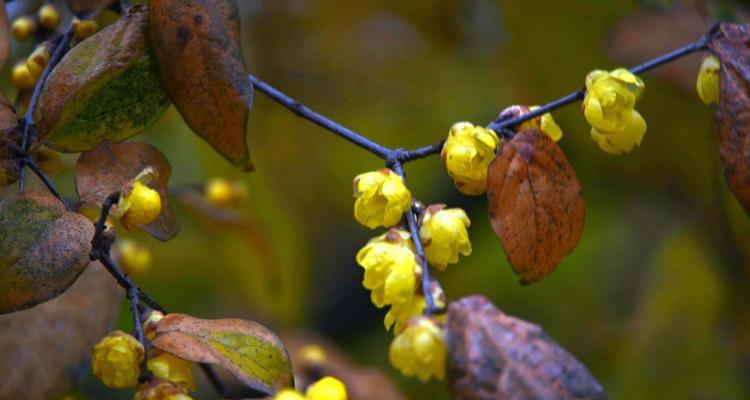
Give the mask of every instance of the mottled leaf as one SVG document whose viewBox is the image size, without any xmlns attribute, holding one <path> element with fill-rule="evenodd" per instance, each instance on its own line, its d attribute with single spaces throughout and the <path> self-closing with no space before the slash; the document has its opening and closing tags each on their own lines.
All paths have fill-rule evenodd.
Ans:
<svg viewBox="0 0 750 400">
<path fill-rule="evenodd" d="M 220 365 L 249 387 L 265 393 L 272 394 L 285 387 L 291 387 L 294 383 L 290 359 L 282 342 L 274 333 L 257 323 L 238 319 L 204 320 L 181 314 L 169 314 L 158 323 L 156 329 L 157 335 L 153 342 L 154 347 L 191 361 Z"/>
<path fill-rule="evenodd" d="M 44 87 L 35 116 L 41 141 L 57 151 L 79 152 L 96 148 L 102 141 L 119 142 L 142 132 L 157 120 L 170 104 L 149 52 L 146 10 L 144 6 L 135 6 L 115 23 L 105 28 L 72 49 L 52 72 Z"/>
<path fill-rule="evenodd" d="M 521 275 L 521 284 L 536 282 L 554 270 L 562 258 L 573 250 L 583 231 L 585 208 L 581 186 L 572 167 L 568 162 L 563 152 L 549 136 L 536 129 L 520 131 L 512 140 L 502 142 L 499 150 L 488 171 L 488 185 L 489 213 L 493 229 L 502 243 L 509 261 L 515 272 Z"/>
<path fill-rule="evenodd" d="M 247 122 L 253 94 L 252 84 L 248 80 L 239 42 L 240 28 L 236 0 L 151 0 L 149 4 L 149 23 L 151 36 L 164 84 L 170 97 L 191 129 L 210 144 L 213 148 L 236 166 L 248 171 L 253 169 L 247 145 Z"/>
<path fill-rule="evenodd" d="M 721 158 L 725 169 L 724 174 L 730 188 L 748 214 L 750 214 L 750 49 L 750 25 L 722 24 L 719 30 L 724 34 L 711 41 L 710 46 L 711 51 L 721 60 L 720 83 L 720 101 L 716 117 L 718 138 Z"/>
<path fill-rule="evenodd" d="M 112 4 L 116 0 L 67 0 L 68 6 L 72 12 L 78 15 L 92 13 L 97 13 Z"/>
<path fill-rule="evenodd" d="M 11 46 L 10 45 L 10 39 L 11 35 L 9 23 L 4 0 L 0 0 L 0 69 L 1 71 L 10 53 Z"/>
<path fill-rule="evenodd" d="M 605 399 L 603 389 L 583 364 L 553 340 L 537 325 L 504 314 L 483 296 L 470 296 L 449 304 L 446 328 L 446 337 L 448 348 L 447 376 L 455 399 L 464 400 L 519 399 Z"/>
<path fill-rule="evenodd" d="M 96 261 L 89 265 L 70 289 L 58 297 L 28 310 L 0 316 L 0 374 L 3 378 L 0 388 L 0 399 L 48 400 L 60 399 L 63 393 L 76 383 L 74 377 L 81 378 L 89 374 L 80 375 L 81 367 L 90 359 L 93 346 L 110 331 L 119 312 L 124 293 L 103 266 Z"/>
<path fill-rule="evenodd" d="M 154 171 L 154 178 L 148 186 L 160 193 L 162 207 L 161 213 L 154 222 L 144 225 L 135 226 L 147 232 L 159 240 L 164 241 L 169 240 L 177 234 L 180 228 L 179 222 L 169 204 L 168 190 L 169 178 L 171 174 L 171 167 L 165 156 L 157 149 L 145 143 L 131 142 L 110 145 L 104 142 L 99 148 L 82 153 L 77 162 L 75 179 L 76 189 L 82 203 L 89 206 L 100 207 L 111 193 L 121 192 L 124 185 L 136 177 L 140 172 L 149 167 Z"/>
<path fill-rule="evenodd" d="M 56 297 L 65 291 L 78 277 L 89 262 L 94 226 L 89 220 L 81 215 L 66 211 L 63 205 L 49 193 L 29 191 L 13 194 L 0 205 L 0 314 L 22 310 Z"/>
<path fill-rule="evenodd" d="M 0 130 L 0 188 L 14 183 L 19 178 L 20 170 L 20 159 L 14 157 L 14 153 L 13 149 L 20 149 L 21 133 L 17 126 L 4 130 Z M 13 117 L 4 120 L 3 124 L 13 125 Z"/>
<path fill-rule="evenodd" d="M 0 132 L 1 132 L 14 127 L 18 124 L 18 118 L 15 112 L 11 103 L 5 95 L 0 91 Z"/>
</svg>

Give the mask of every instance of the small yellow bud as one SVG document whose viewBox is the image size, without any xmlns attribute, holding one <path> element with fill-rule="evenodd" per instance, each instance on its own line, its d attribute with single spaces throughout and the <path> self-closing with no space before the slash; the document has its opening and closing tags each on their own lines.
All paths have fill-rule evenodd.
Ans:
<svg viewBox="0 0 750 400">
<path fill-rule="evenodd" d="M 219 208 L 226 208 L 235 207 L 241 204 L 247 197 L 247 188 L 242 182 L 236 181 L 231 181 L 220 178 L 214 178 L 207 182 L 205 191 L 206 199 L 212 206 Z"/>
<path fill-rule="evenodd" d="M 523 130 L 535 128 L 540 130 L 548 135 L 555 141 L 559 141 L 562 137 L 563 133 L 560 127 L 559 127 L 550 113 L 546 113 L 529 121 L 522 123 L 519 130 Z M 539 106 L 531 106 L 528 111 L 533 111 L 539 108 Z"/>
<path fill-rule="evenodd" d="M 299 350 L 299 357 L 305 364 L 321 365 L 325 363 L 327 358 L 325 350 L 321 346 L 317 345 L 307 345 Z"/>
<path fill-rule="evenodd" d="M 347 400 L 347 392 L 344 384 L 339 380 L 330 376 L 326 376 L 308 387 L 306 391 L 306 396 L 307 400 Z"/>
<path fill-rule="evenodd" d="M 291 389 L 285 389 L 276 394 L 276 396 L 272 399 L 277 400 L 306 400 L 304 396 L 299 392 L 295 390 Z"/>
<path fill-rule="evenodd" d="M 429 263 L 439 269 L 444 270 L 450 264 L 458 262 L 459 254 L 466 256 L 470 255 L 472 251 L 467 229 L 470 225 L 470 220 L 464 211 L 458 208 L 446 209 L 444 205 L 431 205 L 425 212 L 420 230 L 420 236 L 424 247 L 425 255 Z"/>
<path fill-rule="evenodd" d="M 175 383 L 184 388 L 191 391 L 195 391 L 195 385 L 191 362 L 187 361 L 167 353 L 163 353 L 151 358 L 147 362 L 147 368 L 158 378 Z"/>
<path fill-rule="evenodd" d="M 93 20 L 81 20 L 76 17 L 73 19 L 72 26 L 74 33 L 75 38 L 79 40 L 83 40 L 93 35 L 97 31 L 98 27 L 98 23 Z"/>
<path fill-rule="evenodd" d="M 443 379 L 445 374 L 446 347 L 442 329 L 428 317 L 419 317 L 410 321 L 409 326 L 392 341 L 389 351 L 390 363 L 408 377 L 416 375 L 423 381 L 428 381 L 433 374 L 437 379 Z"/>
<path fill-rule="evenodd" d="M 137 278 L 145 275 L 151 270 L 152 258 L 150 250 L 143 245 L 127 239 L 122 239 L 115 242 L 120 254 L 121 266 L 124 272 L 129 275 Z"/>
<path fill-rule="evenodd" d="M 117 215 L 120 219 L 121 223 L 126 227 L 133 225 L 143 225 L 153 222 L 159 215 L 161 211 L 161 199 L 159 193 L 146 185 L 153 179 L 153 170 L 149 167 L 140 173 L 132 182 L 125 187 L 120 198 L 118 205 Z"/>
<path fill-rule="evenodd" d="M 386 168 L 358 175 L 353 181 L 355 202 L 354 211 L 355 218 L 359 223 L 372 229 L 379 227 L 390 227 L 398 223 L 406 211 L 410 209 L 412 200 L 410 192 L 405 185 L 403 178 L 391 170 Z"/>
<path fill-rule="evenodd" d="M 58 11 L 56 7 L 52 4 L 44 4 L 39 10 L 37 15 L 38 15 L 39 24 L 43 27 L 50 29 L 55 28 L 58 24 L 60 20 L 60 16 Z"/>
<path fill-rule="evenodd" d="M 356 257 L 358 264 L 365 269 L 363 286 L 372 291 L 371 300 L 378 308 L 391 304 L 402 304 L 410 301 L 415 291 L 418 278 L 422 271 L 410 246 L 411 241 L 408 232 L 393 229 L 389 232 L 369 241 L 367 245 L 359 251 Z"/>
<path fill-rule="evenodd" d="M 146 336 L 149 340 L 153 340 L 156 334 L 155 331 L 158 323 L 165 315 L 161 312 L 156 310 L 152 310 L 147 316 L 143 324 L 143 329 Z"/>
<path fill-rule="evenodd" d="M 20 90 L 28 90 L 33 89 L 37 81 L 32 74 L 27 66 L 25 61 L 21 61 L 13 67 L 11 75 L 11 80 L 13 85 Z"/>
<path fill-rule="evenodd" d="M 697 92 L 702 101 L 707 105 L 712 104 L 718 104 L 720 99 L 720 70 L 721 66 L 720 61 L 716 56 L 711 55 L 711 56 L 705 58 L 701 66 L 696 83 Z"/>
<path fill-rule="evenodd" d="M 582 107 L 586 119 L 592 127 L 591 137 L 604 151 L 615 154 L 631 151 L 635 145 L 640 145 L 647 128 L 645 120 L 641 116 L 634 108 L 636 101 L 640 96 L 644 88 L 644 82 L 628 70 L 620 68 L 610 72 L 599 70 L 592 71 L 586 78 L 586 86 L 587 90 Z"/>
<path fill-rule="evenodd" d="M 466 122 L 461 122 L 453 125 L 442 149 L 441 156 L 449 175 L 453 180 L 458 190 L 467 195 L 480 195 L 486 191 L 487 181 L 487 170 L 490 163 L 494 159 L 496 149 L 499 144 L 499 139 L 494 131 Z"/>
<path fill-rule="evenodd" d="M 138 382 L 138 378 L 140 373 L 140 364 L 144 357 L 145 352 L 143 346 L 132 336 L 121 331 L 116 331 L 111 333 L 104 338 L 94 347 L 94 351 L 92 359 L 92 368 L 93 374 L 99 378 L 106 386 L 113 388 L 126 388 L 135 386 Z"/>
<path fill-rule="evenodd" d="M 38 45 L 32 54 L 26 59 L 26 64 L 30 72 L 35 79 L 39 79 L 43 72 L 51 57 L 50 51 L 46 43 L 41 43 L 43 44 Z"/>
<path fill-rule="evenodd" d="M 29 39 L 32 35 L 36 33 L 37 29 L 37 25 L 34 19 L 28 16 L 22 16 L 13 21 L 11 27 L 11 31 L 14 38 L 19 41 L 25 41 Z"/>
</svg>

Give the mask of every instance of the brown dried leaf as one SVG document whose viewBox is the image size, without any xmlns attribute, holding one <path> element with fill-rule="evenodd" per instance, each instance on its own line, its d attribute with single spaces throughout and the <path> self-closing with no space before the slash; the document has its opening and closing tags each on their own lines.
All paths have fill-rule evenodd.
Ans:
<svg viewBox="0 0 750 400">
<path fill-rule="evenodd" d="M 504 314 L 483 296 L 470 296 L 449 304 L 446 328 L 448 351 L 447 374 L 455 399 L 478 400 L 505 399 L 605 399 L 603 389 L 583 364 L 553 340 L 537 325 Z"/>
<path fill-rule="evenodd" d="M 730 188 L 744 208 L 746 213 L 750 214 L 750 46 L 750 25 L 728 24 L 723 24 L 719 27 L 723 35 L 711 41 L 710 46 L 711 51 L 721 60 L 720 101 L 716 117 L 718 127 L 717 131 L 721 157 L 725 170 L 724 174 Z"/>
<path fill-rule="evenodd" d="M 184 119 L 194 132 L 209 143 L 213 148 L 236 166 L 248 171 L 253 169 L 247 145 L 247 122 L 253 94 L 252 84 L 248 80 L 239 42 L 240 28 L 237 5 L 234 0 L 150 0 L 149 5 L 149 21 L 151 37 L 160 68 L 162 79 L 169 95 Z"/>
<path fill-rule="evenodd" d="M 12 105 L 5 95 L 0 91 L 0 133 L 6 130 L 14 127 L 18 125 L 18 118 Z M 2 61 L 0 58 L 0 68 L 2 68 Z M 0 36 L 2 33 L 0 31 Z"/>
<path fill-rule="evenodd" d="M 110 194 L 121 191 L 124 185 L 134 178 L 143 170 L 148 167 L 152 168 L 155 174 L 154 179 L 148 186 L 160 193 L 162 207 L 161 214 L 154 222 L 144 225 L 136 225 L 136 227 L 147 232 L 157 239 L 163 241 L 173 238 L 178 232 L 180 228 L 179 222 L 169 204 L 168 191 L 169 178 L 171 174 L 171 167 L 165 156 L 157 149 L 145 143 L 133 142 L 115 144 L 103 144 L 98 148 L 81 154 L 77 163 L 75 180 L 77 192 L 83 204 L 91 206 L 100 207 Z"/>
<path fill-rule="evenodd" d="M 9 23 L 4 0 L 0 0 L 0 70 L 2 70 L 4 64 L 8 57 L 10 53 L 11 47 L 10 39 L 11 35 Z"/>
<path fill-rule="evenodd" d="M 67 0 L 69 7 L 74 14 L 78 15 L 90 13 L 97 13 L 112 4 L 116 0 Z"/>
<path fill-rule="evenodd" d="M 224 367 L 238 379 L 249 387 L 267 394 L 273 394 L 280 389 L 293 386 L 293 378 L 290 359 L 282 342 L 275 334 L 263 326 L 254 322 L 236 319 L 204 320 L 181 314 L 169 314 L 159 321 L 156 328 L 157 337 L 151 342 L 156 348 L 173 354 L 181 358 L 195 362 L 214 364 Z"/>
<path fill-rule="evenodd" d="M 94 230 L 93 224 L 84 216 L 66 211 L 63 205 L 53 196 L 46 192 L 27 191 L 13 194 L 0 205 L 0 314 L 23 310 L 57 297 L 72 285 L 88 264 Z"/>
<path fill-rule="evenodd" d="M 521 275 L 521 284 L 536 282 L 554 270 L 562 258 L 573 250 L 582 234 L 585 215 L 585 205 L 580 184 L 572 167 L 568 162 L 563 152 L 549 136 L 536 129 L 520 131 L 511 141 L 503 141 L 497 154 L 488 171 L 488 185 L 489 213 L 493 229 L 501 241 L 509 261 L 515 272 Z"/>
<path fill-rule="evenodd" d="M 91 357 L 91 350 L 98 340 L 109 332 L 119 312 L 124 293 L 101 264 L 92 262 L 65 294 L 28 310 L 0 316 L 0 374 L 3 378 L 0 387 L 0 399 L 46 400 L 58 398 L 73 385 L 72 379 L 81 368 L 82 363 Z"/>
</svg>

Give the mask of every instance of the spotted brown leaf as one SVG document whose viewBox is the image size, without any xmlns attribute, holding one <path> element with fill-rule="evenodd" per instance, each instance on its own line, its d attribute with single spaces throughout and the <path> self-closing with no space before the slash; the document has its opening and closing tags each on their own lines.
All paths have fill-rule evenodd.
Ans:
<svg viewBox="0 0 750 400">
<path fill-rule="evenodd" d="M 239 168 L 249 171 L 253 169 L 246 138 L 247 122 L 254 90 L 248 80 L 239 42 L 240 24 L 236 0 L 150 0 L 149 5 L 149 22 L 151 38 L 167 92 L 186 122 L 195 133 L 206 141 L 219 153 Z"/>
<path fill-rule="evenodd" d="M 455 400 L 525 399 L 605 399 L 603 389 L 583 364 L 546 334 L 539 326 L 505 314 L 496 308 L 489 300 L 482 296 L 470 296 L 449 304 L 446 328 L 446 338 L 448 349 L 447 375 Z"/>
<path fill-rule="evenodd" d="M 518 132 L 512 140 L 502 142 L 495 158 L 489 166 L 488 175 L 488 187 L 489 211 L 492 227 L 502 243 L 509 261 L 515 272 L 521 275 L 521 283 L 526 284 L 537 281 L 554 270 L 562 258 L 573 250 L 582 234 L 585 214 L 585 206 L 581 186 L 572 167 L 559 147 L 549 136 L 535 128 Z"/>
</svg>

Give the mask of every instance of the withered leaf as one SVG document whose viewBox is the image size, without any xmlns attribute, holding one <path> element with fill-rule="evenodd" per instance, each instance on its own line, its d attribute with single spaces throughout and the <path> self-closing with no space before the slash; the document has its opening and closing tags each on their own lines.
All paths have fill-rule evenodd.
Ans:
<svg viewBox="0 0 750 400">
<path fill-rule="evenodd" d="M 448 348 L 447 376 L 455 399 L 468 400 L 515 399 L 605 399 L 603 389 L 583 364 L 553 340 L 537 325 L 504 314 L 483 296 L 470 296 L 449 304 L 446 328 L 446 337 Z"/>
<path fill-rule="evenodd" d="M 280 339 L 272 332 L 263 326 L 254 322 L 236 319 L 204 320 L 181 314 L 169 314 L 159 321 L 156 328 L 156 337 L 152 343 L 154 347 L 190 361 L 214 364 L 221 366 L 229 371 L 238 379 L 249 387 L 267 394 L 273 394 L 280 389 L 293 386 L 294 382 L 289 355 Z"/>
<path fill-rule="evenodd" d="M 150 0 L 149 5 L 149 22 L 151 38 L 167 92 L 186 122 L 195 133 L 206 141 L 219 153 L 239 168 L 250 171 L 253 167 L 247 145 L 247 123 L 254 90 L 248 80 L 239 42 L 240 28 L 236 0 Z"/>
<path fill-rule="evenodd" d="M 11 33 L 5 4 L 4 0 L 0 0 L 0 69 L 1 71 L 10 53 L 11 45 L 10 41 Z"/>
<path fill-rule="evenodd" d="M 157 239 L 163 241 L 171 239 L 179 232 L 180 226 L 176 216 L 169 204 L 168 190 L 169 178 L 171 174 L 171 167 L 165 156 L 157 149 L 145 143 L 131 142 L 116 144 L 109 144 L 105 142 L 99 148 L 82 153 L 77 162 L 75 179 L 76 189 L 82 203 L 89 206 L 100 207 L 110 194 L 121 191 L 125 184 L 136 177 L 145 168 L 151 167 L 154 172 L 154 179 L 148 186 L 157 191 L 160 195 L 162 207 L 159 217 L 154 221 L 145 225 L 136 225 L 136 227 L 147 232 Z"/>
<path fill-rule="evenodd" d="M 79 15 L 90 13 L 97 13 L 112 4 L 116 0 L 67 0 L 68 5 L 70 9 L 74 14 Z"/>
<path fill-rule="evenodd" d="M 111 328 L 120 310 L 119 306 L 124 297 L 123 292 L 103 266 L 97 262 L 91 262 L 71 288 L 60 296 L 28 310 L 0 316 L 0 376 L 4 377 L 0 390 L 0 399 L 48 400 L 58 399 L 76 383 L 71 377 L 79 376 L 82 361 L 90 358 L 92 348 Z"/>
<path fill-rule="evenodd" d="M 18 118 L 15 112 L 11 103 L 5 95 L 0 91 L 0 133 L 8 129 L 15 127 L 18 123 Z"/>
<path fill-rule="evenodd" d="M 135 6 L 116 22 L 74 47 L 53 70 L 43 89 L 35 117 L 39 133 L 39 141 L 58 151 L 79 152 L 96 148 L 102 141 L 119 142 L 143 132 L 157 120 L 170 105 L 149 51 L 146 8 L 142 6 Z"/>
<path fill-rule="evenodd" d="M 53 196 L 46 192 L 27 191 L 13 194 L 0 205 L 0 314 L 26 309 L 56 297 L 64 292 L 78 277 L 89 262 L 94 226 L 88 219 L 81 215 L 66 211 L 63 205 Z"/>
<path fill-rule="evenodd" d="M 562 258 L 573 250 L 582 235 L 585 215 L 585 206 L 581 186 L 573 169 L 562 151 L 549 136 L 536 129 L 520 131 L 512 140 L 502 142 L 495 158 L 489 166 L 488 175 L 488 187 L 489 211 L 492 227 L 502 243 L 509 261 L 515 272 L 521 275 L 521 284 L 536 282 L 554 270 Z"/>
<path fill-rule="evenodd" d="M 721 158 L 725 169 L 724 174 L 730 188 L 744 208 L 746 213 L 750 214 L 750 46 L 750 25 L 730 24 L 722 24 L 719 28 L 722 34 L 710 42 L 710 50 L 721 60 L 720 81 L 720 102 L 716 113 L 717 131 Z"/>
</svg>

